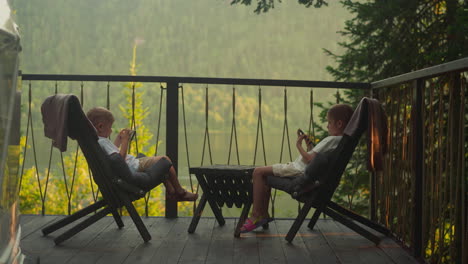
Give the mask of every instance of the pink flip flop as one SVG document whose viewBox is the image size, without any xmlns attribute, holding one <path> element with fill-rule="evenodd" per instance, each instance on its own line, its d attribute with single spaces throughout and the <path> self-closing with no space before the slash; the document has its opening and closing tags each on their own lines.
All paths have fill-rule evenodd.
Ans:
<svg viewBox="0 0 468 264">
<path fill-rule="evenodd" d="M 245 233 L 250 232 L 263 225 L 268 223 L 272 221 L 274 219 L 270 218 L 266 217 L 267 218 L 262 218 L 253 220 L 250 218 L 247 219 L 242 227 L 241 226 L 240 233 Z"/>
</svg>

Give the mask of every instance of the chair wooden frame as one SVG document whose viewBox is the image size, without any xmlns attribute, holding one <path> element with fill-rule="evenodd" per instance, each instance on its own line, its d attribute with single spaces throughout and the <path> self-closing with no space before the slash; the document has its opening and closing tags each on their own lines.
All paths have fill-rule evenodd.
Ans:
<svg viewBox="0 0 468 264">
<path fill-rule="evenodd" d="M 289 243 L 293 240 L 312 207 L 315 207 L 315 212 L 310 220 L 308 227 L 313 229 L 321 213 L 325 214 L 378 245 L 381 239 L 377 236 L 356 223 L 357 222 L 383 234 L 387 236 L 390 235 L 390 231 L 382 226 L 339 205 L 332 201 L 331 199 L 340 182 L 341 178 L 352 155 L 359 142 L 361 136 L 367 128 L 368 116 L 368 102 L 364 98 L 361 103 L 364 108 L 363 113 L 367 113 L 365 117 L 360 119 L 361 121 L 358 128 L 353 135 L 344 135 L 329 161 L 326 180 L 318 187 L 307 193 L 298 200 L 304 204 L 285 238 Z"/>
<path fill-rule="evenodd" d="M 57 245 L 70 238 L 87 227 L 91 225 L 110 213 L 113 217 L 119 229 L 125 226 L 117 209 L 125 207 L 138 230 L 144 242 L 151 240 L 151 236 L 148 231 L 140 216 L 133 205 L 131 201 L 142 198 L 145 194 L 145 191 L 119 178 L 112 173 L 110 162 L 106 155 L 96 140 L 98 139 L 95 129 L 90 124 L 84 113 L 77 97 L 73 95 L 67 100 L 68 108 L 67 118 L 68 120 L 68 136 L 73 139 L 76 139 L 86 159 L 93 176 L 94 181 L 98 186 L 102 196 L 102 199 L 56 222 L 49 225 L 42 229 L 43 235 L 47 235 L 76 221 L 90 214 L 93 214 L 87 218 L 66 231 L 54 239 L 55 244 Z"/>
</svg>

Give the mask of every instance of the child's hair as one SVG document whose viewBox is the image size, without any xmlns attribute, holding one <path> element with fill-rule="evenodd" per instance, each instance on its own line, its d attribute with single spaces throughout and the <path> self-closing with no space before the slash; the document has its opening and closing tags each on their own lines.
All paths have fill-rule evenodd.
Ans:
<svg viewBox="0 0 468 264">
<path fill-rule="evenodd" d="M 344 124 L 343 129 L 345 128 L 352 116 L 354 111 L 351 106 L 350 106 L 346 104 L 337 104 L 333 106 L 328 110 L 328 115 L 334 120 L 336 121 L 341 120 Z"/>
<path fill-rule="evenodd" d="M 94 107 L 87 112 L 87 116 L 93 125 L 96 125 L 100 122 L 106 122 L 111 123 L 115 121 L 115 120 L 112 113 L 107 109 L 103 107 Z"/>
</svg>

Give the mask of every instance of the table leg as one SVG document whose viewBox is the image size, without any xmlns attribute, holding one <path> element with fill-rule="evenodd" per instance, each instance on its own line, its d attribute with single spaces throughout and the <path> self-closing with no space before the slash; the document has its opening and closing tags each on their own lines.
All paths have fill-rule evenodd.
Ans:
<svg viewBox="0 0 468 264">
<path fill-rule="evenodd" d="M 207 200 L 206 196 L 207 195 L 203 194 L 199 203 L 195 211 L 190 224 L 188 231 L 188 233 L 193 233 L 195 230 L 201 217 L 201 215 L 206 204 Z"/>
<path fill-rule="evenodd" d="M 223 216 L 221 210 L 217 204 L 213 199 L 211 199 L 208 197 L 207 199 L 214 214 L 220 226 L 223 226 L 225 223 L 224 217 Z"/>
<path fill-rule="evenodd" d="M 241 215 L 237 224 L 236 227 L 234 234 L 235 237 L 240 237 L 240 228 L 242 227 L 246 220 L 248 216 L 249 210 L 250 212 L 251 203 L 249 203 L 245 205 L 242 211 Z"/>
</svg>

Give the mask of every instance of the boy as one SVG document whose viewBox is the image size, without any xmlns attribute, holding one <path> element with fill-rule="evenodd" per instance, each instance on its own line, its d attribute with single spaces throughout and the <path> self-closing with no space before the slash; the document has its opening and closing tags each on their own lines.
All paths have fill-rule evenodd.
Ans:
<svg viewBox="0 0 468 264">
<path fill-rule="evenodd" d="M 241 233 L 249 232 L 273 220 L 268 216 L 268 208 L 271 192 L 271 188 L 266 183 L 266 177 L 271 176 L 284 177 L 299 176 L 303 175 L 306 167 L 315 157 L 317 153 L 326 152 L 335 149 L 342 137 L 344 130 L 354 111 L 349 105 L 342 104 L 338 104 L 331 107 L 327 114 L 327 127 L 329 136 L 324 139 L 320 142 L 308 152 L 302 147 L 302 143 L 307 137 L 307 135 L 299 133 L 297 138 L 296 145 L 300 155 L 294 162 L 290 162 L 286 164 L 275 164 L 271 166 L 259 167 L 255 168 L 252 175 L 253 181 L 253 210 L 250 218 L 248 218 L 241 229 Z"/>
<path fill-rule="evenodd" d="M 170 161 L 169 157 L 163 156 L 157 156 L 138 158 L 131 155 L 127 154 L 128 146 L 130 138 L 130 129 L 122 129 L 117 136 L 113 144 L 109 139 L 112 132 L 112 126 L 115 120 L 111 112 L 105 108 L 101 107 L 96 107 L 91 109 L 87 112 L 87 116 L 96 129 L 97 133 L 99 137 L 98 142 L 104 151 L 109 155 L 113 153 L 119 153 L 128 165 L 132 173 L 137 172 L 144 171 L 150 167 L 163 157 Z M 164 182 L 169 198 L 179 201 L 193 201 L 197 200 L 198 196 L 197 194 L 191 193 L 182 188 L 177 178 L 175 170 L 171 165 L 169 172 L 169 178 Z"/>
</svg>

